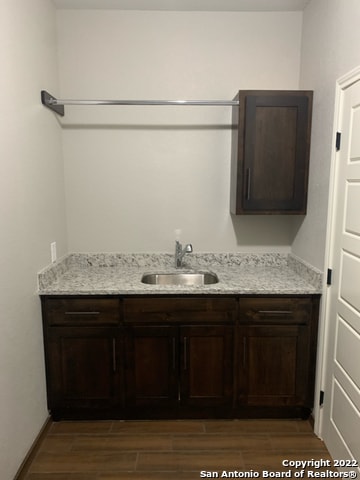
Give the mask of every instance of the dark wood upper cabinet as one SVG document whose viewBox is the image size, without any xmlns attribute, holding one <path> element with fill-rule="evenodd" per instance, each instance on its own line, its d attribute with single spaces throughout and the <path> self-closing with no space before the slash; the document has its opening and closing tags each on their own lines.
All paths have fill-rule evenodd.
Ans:
<svg viewBox="0 0 360 480">
<path fill-rule="evenodd" d="M 239 106 L 233 108 L 232 158 L 231 171 L 231 196 L 230 209 L 233 214 L 306 214 L 310 144 L 313 91 L 254 91 L 248 90 L 239 92 L 235 98 L 239 101 Z"/>
</svg>

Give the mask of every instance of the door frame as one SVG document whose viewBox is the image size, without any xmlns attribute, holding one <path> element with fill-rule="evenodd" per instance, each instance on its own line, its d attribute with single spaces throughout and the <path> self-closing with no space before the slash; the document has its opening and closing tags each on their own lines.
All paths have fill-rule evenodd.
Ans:
<svg viewBox="0 0 360 480">
<path fill-rule="evenodd" d="M 336 151 L 336 136 L 341 124 L 343 109 L 343 99 L 345 90 L 353 84 L 360 81 L 360 65 L 339 78 L 336 82 L 334 115 L 332 141 L 330 173 L 326 235 L 325 258 L 325 270 L 333 268 L 335 225 L 335 216 L 336 212 L 335 205 L 338 174 L 338 162 L 339 152 Z M 324 430 L 323 417 L 323 409 L 319 404 L 320 392 L 325 390 L 326 385 L 327 351 L 332 347 L 329 343 L 329 324 L 330 288 L 332 287 L 325 284 L 323 288 L 322 303 L 320 315 L 318 351 L 314 406 L 314 433 L 321 438 Z M 327 395 L 332 394 L 328 388 Z"/>
</svg>

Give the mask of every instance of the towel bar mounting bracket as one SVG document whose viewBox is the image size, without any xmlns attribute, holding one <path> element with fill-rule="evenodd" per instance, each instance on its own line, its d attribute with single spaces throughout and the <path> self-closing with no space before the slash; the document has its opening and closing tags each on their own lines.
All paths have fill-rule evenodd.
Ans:
<svg viewBox="0 0 360 480">
<path fill-rule="evenodd" d="M 57 105 L 56 103 L 57 99 L 44 90 L 42 90 L 41 93 L 41 100 L 42 104 L 61 116 L 64 116 L 65 112 L 64 111 L 64 106 L 62 105 Z"/>
</svg>

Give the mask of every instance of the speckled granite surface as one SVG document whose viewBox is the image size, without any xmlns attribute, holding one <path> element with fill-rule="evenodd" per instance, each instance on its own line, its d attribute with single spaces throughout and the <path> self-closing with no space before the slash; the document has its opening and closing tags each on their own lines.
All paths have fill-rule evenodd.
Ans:
<svg viewBox="0 0 360 480">
<path fill-rule="evenodd" d="M 39 295 L 117 294 L 121 295 L 150 294 L 320 294 L 322 286 L 322 273 L 292 255 L 273 253 L 262 254 L 210 253 L 194 253 L 185 257 L 183 269 L 174 269 L 174 256 L 170 254 L 83 254 L 70 254 L 38 273 Z M 198 286 L 164 286 L 143 284 L 140 279 L 144 273 L 163 273 L 195 271 L 211 271 L 218 275 L 219 280 L 217 284 Z"/>
</svg>

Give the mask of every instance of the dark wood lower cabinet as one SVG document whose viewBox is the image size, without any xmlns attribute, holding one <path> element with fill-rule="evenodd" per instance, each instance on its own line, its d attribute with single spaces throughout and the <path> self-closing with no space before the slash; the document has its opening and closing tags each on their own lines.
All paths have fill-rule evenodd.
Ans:
<svg viewBox="0 0 360 480">
<path fill-rule="evenodd" d="M 123 406 L 122 397 L 121 361 L 120 340 L 116 329 L 103 327 L 52 327 L 48 333 L 47 340 L 48 344 L 46 350 L 48 400 L 49 406 L 55 418 L 91 414 L 96 411 L 100 415 L 104 412 L 117 408 L 121 411 Z"/>
<path fill-rule="evenodd" d="M 126 298 L 124 302 L 124 320 L 126 327 L 125 350 L 126 364 L 125 383 L 127 415 L 132 418 L 165 418 L 230 417 L 232 412 L 233 390 L 234 329 L 236 321 L 237 303 L 236 297 L 189 296 L 185 297 L 150 297 Z"/>
<path fill-rule="evenodd" d="M 256 296 L 240 297 L 128 297 L 47 297 L 42 297 L 48 400 L 49 409 L 53 419 L 119 418 L 195 418 L 308 417 L 313 405 L 319 296 L 279 297 Z"/>
<path fill-rule="evenodd" d="M 284 326 L 273 325 L 269 326 L 253 326 L 246 328 L 240 328 L 240 344 L 239 353 L 240 359 L 238 371 L 239 375 L 239 405 L 253 407 L 253 411 L 262 407 L 266 410 L 272 408 L 292 409 L 300 412 L 300 415 L 306 415 L 306 410 L 301 410 L 308 404 L 307 391 L 307 380 L 309 367 L 308 362 L 309 355 L 308 330 L 306 326 L 298 325 Z"/>
<path fill-rule="evenodd" d="M 229 415 L 229 409 L 232 405 L 233 379 L 233 337 L 234 327 L 228 325 L 222 326 L 214 325 L 180 327 L 180 336 L 181 352 L 180 359 L 180 385 L 179 390 L 181 406 L 201 408 L 214 407 L 224 407 L 223 415 Z"/>
<path fill-rule="evenodd" d="M 202 416 L 206 410 L 210 415 L 228 416 L 232 406 L 233 365 L 233 326 L 202 325 L 200 326 L 134 326 L 127 329 L 125 350 L 126 354 L 126 364 L 125 385 L 128 414 L 137 417 L 167 417 Z"/>
<path fill-rule="evenodd" d="M 319 299 L 315 297 L 240 297 L 238 333 L 237 363 L 238 383 L 237 413 L 240 417 L 245 415 L 258 416 L 289 416 L 308 417 L 313 406 L 315 363 L 317 335 L 318 309 Z"/>
<path fill-rule="evenodd" d="M 125 342 L 125 359 L 126 371 L 125 375 L 126 393 L 126 402 L 131 411 L 135 412 L 140 411 L 146 407 L 159 409 L 172 408 L 177 405 L 178 397 L 178 333 L 176 327 L 168 326 L 135 326 L 127 328 Z"/>
</svg>

